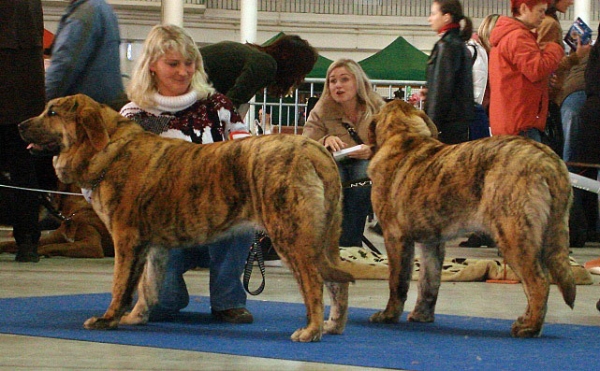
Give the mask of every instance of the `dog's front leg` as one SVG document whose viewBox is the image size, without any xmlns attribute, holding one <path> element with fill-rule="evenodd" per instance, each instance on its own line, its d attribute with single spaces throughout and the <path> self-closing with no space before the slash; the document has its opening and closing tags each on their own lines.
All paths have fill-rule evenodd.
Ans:
<svg viewBox="0 0 600 371">
<path fill-rule="evenodd" d="M 151 308 L 158 303 L 160 288 L 164 280 L 164 275 L 168 258 L 168 250 L 161 247 L 151 247 L 149 251 L 143 273 L 138 285 L 138 299 L 132 311 L 124 315 L 120 320 L 120 324 L 133 325 L 141 325 L 146 324 L 149 320 Z"/>
<path fill-rule="evenodd" d="M 419 286 L 418 298 L 414 309 L 408 316 L 408 321 L 415 322 L 434 322 L 434 317 L 435 309 L 441 281 L 441 274 L 443 262 L 445 255 L 445 243 L 437 244 L 425 244 L 421 245 L 421 267 L 418 286 Z"/>
<path fill-rule="evenodd" d="M 402 238 L 394 236 L 384 228 L 384 232 L 385 244 L 388 255 L 389 273 L 389 284 L 390 294 L 386 309 L 376 313 L 370 317 L 370 322 L 381 323 L 398 323 L 401 315 L 404 309 L 404 304 L 407 298 L 407 294 L 412 276 L 414 261 L 414 247 L 415 245 L 413 241 L 407 241 Z"/>
<path fill-rule="evenodd" d="M 113 279 L 112 298 L 111 302 L 107 310 L 102 317 L 93 317 L 84 322 L 85 329 L 94 329 L 101 330 L 117 328 L 120 320 L 127 308 L 131 305 L 134 291 L 143 271 L 146 258 L 145 253 L 145 246 L 140 245 L 136 232 L 123 232 L 113 233 L 115 250 L 115 263 Z"/>
<path fill-rule="evenodd" d="M 329 292 L 331 301 L 331 306 L 328 320 L 324 324 L 324 333 L 329 334 L 343 334 L 346 325 L 348 314 L 348 297 L 349 283 L 344 283 L 324 282 Z"/>
</svg>

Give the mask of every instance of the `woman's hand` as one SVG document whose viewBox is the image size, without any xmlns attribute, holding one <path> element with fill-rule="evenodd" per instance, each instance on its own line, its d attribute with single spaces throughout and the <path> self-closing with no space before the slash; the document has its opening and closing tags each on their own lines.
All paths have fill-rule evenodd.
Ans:
<svg viewBox="0 0 600 371">
<path fill-rule="evenodd" d="M 367 160 L 371 158 L 373 154 L 371 147 L 367 145 L 363 144 L 361 144 L 359 149 L 348 154 L 348 158 Z"/>
<path fill-rule="evenodd" d="M 346 145 L 339 137 L 335 136 L 329 136 L 324 140 L 324 145 L 329 151 L 334 152 L 338 151 L 347 147 L 347 143 Z"/>
</svg>

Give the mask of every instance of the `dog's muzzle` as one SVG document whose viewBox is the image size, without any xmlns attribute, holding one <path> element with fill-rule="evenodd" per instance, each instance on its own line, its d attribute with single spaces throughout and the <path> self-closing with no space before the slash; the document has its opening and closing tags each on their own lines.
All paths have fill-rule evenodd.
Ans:
<svg viewBox="0 0 600 371">
<path fill-rule="evenodd" d="M 32 134 L 35 130 L 32 129 L 33 119 L 29 119 L 22 122 L 18 125 L 19 132 L 22 139 L 27 143 L 29 143 L 27 147 L 31 154 L 37 156 L 57 156 L 60 152 L 60 143 L 58 140 L 54 139 L 39 142 L 41 141 L 36 140 Z"/>
</svg>

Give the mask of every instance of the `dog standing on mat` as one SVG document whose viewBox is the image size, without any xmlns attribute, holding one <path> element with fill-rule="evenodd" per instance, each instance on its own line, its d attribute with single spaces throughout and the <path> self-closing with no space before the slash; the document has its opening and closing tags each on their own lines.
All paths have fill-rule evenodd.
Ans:
<svg viewBox="0 0 600 371">
<path fill-rule="evenodd" d="M 42 114 L 20 124 L 21 134 L 32 150 L 55 154 L 54 167 L 58 178 L 65 183 L 73 183 L 89 191 L 93 208 L 112 234 L 115 251 L 115 267 L 111 302 L 103 317 L 91 317 L 83 325 L 89 329 L 114 329 L 121 323 L 138 324 L 148 322 L 148 307 L 156 302 L 169 247 L 193 246 L 214 240 L 231 228 L 251 223 L 266 229 L 278 254 L 289 266 L 299 285 L 306 305 L 308 325 L 293 333 L 292 340 L 306 342 L 320 340 L 323 333 L 342 334 L 346 324 L 348 300 L 348 283 L 354 280 L 352 275 L 340 269 L 338 240 L 341 222 L 341 183 L 335 162 L 326 149 L 316 142 L 300 136 L 272 135 L 202 145 L 162 137 L 145 131 L 136 123 L 83 95 L 76 95 L 50 101 Z M 323 283 L 329 289 L 332 303 L 328 322 L 324 322 Z M 130 314 L 123 318 L 138 284 L 138 301 Z"/>
<path fill-rule="evenodd" d="M 563 162 L 549 147 L 518 136 L 498 136 L 455 145 L 444 145 L 436 139 L 438 129 L 423 112 L 402 101 L 394 101 L 385 106 L 371 125 L 371 134 L 375 136 L 376 152 L 370 164 L 368 173 L 373 183 L 372 200 L 374 210 L 383 228 L 385 244 L 388 255 L 390 296 L 386 309 L 373 315 L 370 322 L 396 323 L 403 311 L 413 269 L 415 242 L 421 245 L 421 267 L 417 302 L 407 320 L 417 322 L 432 322 L 440 284 L 442 265 L 445 253 L 445 241 L 462 236 L 467 232 L 485 232 L 492 236 L 505 260 L 521 279 L 528 303 L 525 313 L 513 323 L 511 332 L 514 337 L 535 337 L 540 335 L 545 317 L 551 276 L 556 281 L 566 303 L 572 308 L 577 291 L 569 261 L 568 221 L 572 190 L 567 169 Z"/>
</svg>

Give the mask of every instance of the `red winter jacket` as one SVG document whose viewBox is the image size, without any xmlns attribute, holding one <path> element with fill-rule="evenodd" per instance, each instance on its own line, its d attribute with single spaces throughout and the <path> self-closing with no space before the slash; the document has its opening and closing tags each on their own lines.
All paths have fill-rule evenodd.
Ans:
<svg viewBox="0 0 600 371">
<path fill-rule="evenodd" d="M 522 131 L 534 128 L 544 131 L 548 112 L 548 96 L 549 76 L 557 68 L 564 53 L 563 47 L 554 42 L 548 43 L 542 50 L 537 43 L 536 35 L 521 22 L 513 18 L 505 17 L 500 17 L 490 36 L 490 40 L 492 47 L 489 60 L 489 73 L 491 94 L 490 107 L 490 126 L 493 135 L 507 134 L 512 135 L 517 135 Z"/>
</svg>

